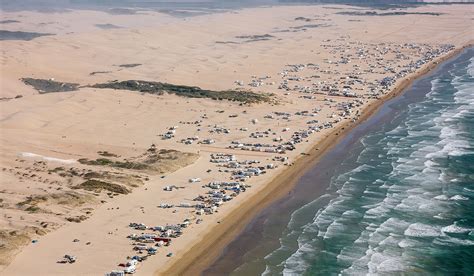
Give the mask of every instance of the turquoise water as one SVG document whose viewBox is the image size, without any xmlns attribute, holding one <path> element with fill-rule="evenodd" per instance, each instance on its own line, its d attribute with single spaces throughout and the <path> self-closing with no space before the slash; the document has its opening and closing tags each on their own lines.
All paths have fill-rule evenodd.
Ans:
<svg viewBox="0 0 474 276">
<path fill-rule="evenodd" d="M 446 69 L 430 77 L 425 88 L 429 90 L 421 99 L 404 107 L 379 130 L 370 132 L 361 138 L 362 150 L 356 155 L 343 160 L 340 171 L 336 172 L 331 179 L 327 193 L 292 212 L 289 222 L 279 238 L 279 247 L 261 259 L 266 268 L 262 275 L 319 275 L 342 274 L 349 275 L 394 273 L 447 274 L 472 275 L 474 270 L 474 51 L 470 50 Z"/>
</svg>

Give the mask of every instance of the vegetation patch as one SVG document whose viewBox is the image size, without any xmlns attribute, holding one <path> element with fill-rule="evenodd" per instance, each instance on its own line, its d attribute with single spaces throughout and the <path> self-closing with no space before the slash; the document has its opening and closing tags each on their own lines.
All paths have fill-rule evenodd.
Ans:
<svg viewBox="0 0 474 276">
<path fill-rule="evenodd" d="M 131 68 L 143 65 L 141 64 L 137 63 L 134 63 L 130 64 L 123 64 L 119 65 L 119 67 L 126 68 Z"/>
<path fill-rule="evenodd" d="M 63 167 L 56 167 L 56 168 L 49 170 L 48 169 L 48 173 L 57 173 L 65 170 L 65 168 Z"/>
<path fill-rule="evenodd" d="M 89 75 L 93 76 L 99 74 L 104 74 L 111 73 L 111 71 L 93 71 L 95 72 L 91 72 Z"/>
<path fill-rule="evenodd" d="M 5 40 L 21 40 L 28 41 L 43 36 L 47 36 L 52 35 L 54 34 L 45 33 L 25 32 L 20 31 L 16 31 L 0 30 L 0 41 Z"/>
<path fill-rule="evenodd" d="M 122 28 L 122 27 L 112 24 L 95 24 L 96 27 L 103 29 L 118 29 Z"/>
<path fill-rule="evenodd" d="M 120 157 L 117 154 L 111 153 L 107 151 L 98 151 L 97 153 L 102 156 L 107 157 Z"/>
<path fill-rule="evenodd" d="M 71 217 L 67 217 L 66 220 L 70 222 L 80 223 L 81 222 L 87 219 L 88 217 L 84 215 L 80 215 L 80 216 Z"/>
<path fill-rule="evenodd" d="M 86 179 L 95 179 L 108 180 L 114 182 L 123 183 L 131 187 L 138 187 L 142 185 L 143 183 L 140 176 L 135 175 L 119 174 L 105 171 L 103 172 L 87 172 L 82 176 Z"/>
<path fill-rule="evenodd" d="M 73 187 L 73 189 L 83 189 L 89 191 L 100 192 L 103 190 L 119 194 L 126 194 L 130 193 L 130 190 L 129 190 L 123 186 L 118 184 L 110 183 L 98 180 L 90 179 L 78 185 Z"/>
<path fill-rule="evenodd" d="M 30 213 L 39 213 L 41 210 L 42 209 L 36 206 L 33 205 L 28 207 L 24 210 Z"/>
<path fill-rule="evenodd" d="M 20 21 L 16 20 L 2 20 L 1 19 L 0 24 L 7 24 L 16 23 L 20 23 Z"/>
<path fill-rule="evenodd" d="M 40 203 L 45 202 L 49 199 L 48 198 L 46 195 L 31 195 L 33 196 L 29 196 L 23 201 L 16 204 L 20 207 L 28 205 L 36 205 Z"/>
<path fill-rule="evenodd" d="M 87 179 L 98 178 L 102 178 L 104 177 L 104 173 L 97 172 L 91 171 L 93 172 L 88 172 L 83 175 L 84 178 Z"/>
<path fill-rule="evenodd" d="M 332 26 L 328 24 L 305 24 L 307 25 L 303 25 L 294 27 L 290 27 L 291 29 L 298 30 L 304 30 L 312 28 L 327 27 Z"/>
<path fill-rule="evenodd" d="M 344 11 L 336 13 L 341 15 L 362 16 L 387 16 L 408 15 L 425 15 L 438 16 L 443 14 L 444 13 L 428 12 L 404 12 L 400 11 L 394 12 L 381 12 L 381 13 L 373 11 L 359 12 L 361 11 Z"/>
<path fill-rule="evenodd" d="M 38 213 L 42 211 L 42 209 L 36 205 L 46 202 L 48 199 L 48 197 L 43 195 L 37 195 L 35 196 L 28 196 L 24 201 L 17 203 L 17 206 L 21 208 L 25 211 L 31 213 Z"/>
<path fill-rule="evenodd" d="M 105 158 L 100 158 L 93 160 L 91 160 L 83 158 L 84 159 L 79 159 L 78 162 L 85 165 L 102 166 L 107 166 L 117 168 L 129 169 L 138 170 L 144 170 L 149 169 L 149 165 L 137 162 L 123 161 L 115 161 Z"/>
<path fill-rule="evenodd" d="M 152 145 L 145 154 L 136 158 L 141 162 L 148 165 L 152 170 L 161 173 L 165 173 L 175 171 L 180 168 L 184 167 L 193 163 L 198 159 L 199 155 L 194 153 L 181 152 L 176 150 L 164 149 L 156 149 L 154 145 Z"/>
<path fill-rule="evenodd" d="M 49 80 L 44 79 L 26 78 L 22 78 L 21 80 L 27 85 L 29 85 L 36 89 L 40 94 L 59 92 L 65 92 L 74 91 L 78 90 L 79 86 L 80 85 L 76 83 L 58 82 L 51 79 Z"/>
<path fill-rule="evenodd" d="M 293 20 L 298 21 L 303 21 L 308 22 L 312 21 L 312 19 L 300 16 L 301 17 L 297 17 Z"/>
<path fill-rule="evenodd" d="M 56 203 L 60 205 L 73 206 L 80 206 L 82 205 L 93 201 L 93 197 L 89 195 L 81 194 L 74 192 L 67 192 L 63 193 L 59 193 L 51 194 L 50 196 L 51 200 L 55 201 Z"/>
<path fill-rule="evenodd" d="M 74 192 L 69 191 L 69 192 L 56 193 L 45 195 L 36 195 L 28 196 L 25 200 L 18 203 L 17 204 L 18 207 L 27 207 L 23 210 L 30 212 L 39 212 L 40 208 L 37 206 L 41 204 L 56 203 L 61 205 L 74 206 L 79 206 L 91 201 L 94 199 L 89 195 L 85 195 Z"/>
<path fill-rule="evenodd" d="M 271 95 L 267 94 L 259 94 L 249 91 L 230 90 L 222 91 L 217 91 L 202 89 L 199 87 L 193 86 L 177 85 L 166 83 L 137 80 L 129 80 L 125 81 L 114 81 L 106 83 L 92 85 L 93 88 L 110 89 L 135 91 L 152 94 L 159 95 L 166 93 L 173 94 L 184 97 L 195 98 L 209 98 L 215 100 L 224 100 L 235 101 L 245 103 L 250 103 L 267 102 L 271 100 Z"/>
<path fill-rule="evenodd" d="M 14 230 L 0 230 L 0 265 L 8 265 L 16 254 L 12 254 L 17 251 L 21 247 L 28 244 L 30 241 L 30 236 L 26 233 Z"/>
<path fill-rule="evenodd" d="M 166 93 L 173 94 L 178 96 L 192 98 L 209 98 L 215 100 L 223 100 L 234 101 L 242 103 L 249 103 L 270 102 L 272 99 L 272 94 L 255 93 L 251 91 L 235 90 L 216 91 L 204 89 L 196 86 L 177 85 L 173 84 L 158 82 L 138 80 L 128 80 L 124 81 L 113 81 L 106 83 L 95 84 L 87 87 L 103 89 L 128 90 L 158 95 Z M 81 86 L 77 83 L 60 82 L 49 79 L 22 78 L 21 80 L 27 85 L 29 85 L 36 89 L 41 94 L 59 92 L 77 91 Z M 126 67 L 132 67 L 140 65 L 138 64 L 125 64 L 119 66 Z M 93 72 L 94 74 L 99 73 L 106 73 L 104 72 Z"/>
<path fill-rule="evenodd" d="M 246 35 L 236 36 L 236 38 L 241 39 L 248 39 L 244 42 L 249 42 L 262 41 L 269 40 L 273 38 L 274 38 L 274 36 L 269 34 L 266 34 L 262 35 Z"/>
</svg>

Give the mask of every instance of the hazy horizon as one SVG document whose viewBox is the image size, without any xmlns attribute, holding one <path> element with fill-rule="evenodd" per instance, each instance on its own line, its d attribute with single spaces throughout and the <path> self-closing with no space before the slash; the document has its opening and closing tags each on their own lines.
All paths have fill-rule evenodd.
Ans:
<svg viewBox="0 0 474 276">
<path fill-rule="evenodd" d="M 1 1 L 0 10 L 10 11 L 21 10 L 36 10 L 51 11 L 64 9 L 87 8 L 97 9 L 112 8 L 131 8 L 154 9 L 179 8 L 233 8 L 273 4 L 295 4 L 300 3 L 309 4 L 307 3 L 315 4 L 324 3 L 362 5 L 393 5 L 395 6 L 407 4 L 438 3 L 474 3 L 474 0 L 396 0 L 304 0 L 207 0 L 146 0 L 148 1 L 140 0 L 21 0 L 17 1 Z"/>
</svg>

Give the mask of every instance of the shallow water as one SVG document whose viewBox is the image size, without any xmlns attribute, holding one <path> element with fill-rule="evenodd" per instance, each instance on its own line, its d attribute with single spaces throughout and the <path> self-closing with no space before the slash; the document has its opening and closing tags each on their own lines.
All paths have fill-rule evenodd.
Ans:
<svg viewBox="0 0 474 276">
<path fill-rule="evenodd" d="M 402 97 L 389 103 L 375 116 L 376 126 L 366 127 L 362 134 L 344 147 L 348 150 L 338 161 L 323 161 L 314 168 L 320 172 L 309 172 L 295 189 L 294 194 L 288 196 L 265 211 L 229 246 L 221 257 L 205 274 L 231 273 L 235 275 L 315 275 L 342 274 L 347 275 L 396 273 L 445 274 L 461 274 L 472 275 L 474 271 L 474 51 L 472 48 L 429 76 L 419 81 Z M 324 193 L 316 193 L 311 197 L 311 185 L 328 187 Z M 233 259 L 232 271 L 226 271 L 221 264 L 229 265 L 229 256 L 237 256 L 240 252 L 241 257 Z M 334 167 L 323 167 L 325 162 L 337 163 Z M 253 239 L 253 246 L 242 245 Z M 321 170 L 326 170 L 326 177 L 321 177 Z"/>
</svg>

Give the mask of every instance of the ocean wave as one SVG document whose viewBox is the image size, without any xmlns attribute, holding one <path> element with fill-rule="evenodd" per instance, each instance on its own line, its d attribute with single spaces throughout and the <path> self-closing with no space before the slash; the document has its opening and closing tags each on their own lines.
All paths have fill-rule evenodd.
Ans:
<svg viewBox="0 0 474 276">
<path fill-rule="evenodd" d="M 438 239 L 433 242 L 433 244 L 438 245 L 444 247 L 449 247 L 447 246 L 456 247 L 460 246 L 463 247 L 470 247 L 474 246 L 474 242 L 473 240 L 457 238 L 455 237 L 449 237 L 442 239 Z"/>
<path fill-rule="evenodd" d="M 271 269 L 269 265 L 266 265 L 264 272 L 261 274 L 263 276 L 272 275 L 272 273 Z"/>
<path fill-rule="evenodd" d="M 366 211 L 364 215 L 364 219 L 375 218 L 385 215 L 391 211 L 391 209 L 386 207 L 387 206 L 380 205 L 378 206 L 370 209 Z"/>
<path fill-rule="evenodd" d="M 433 198 L 435 199 L 444 201 L 449 200 L 449 197 L 447 195 L 441 194 L 443 195 L 439 195 Z"/>
<path fill-rule="evenodd" d="M 438 226 L 429 225 L 421 223 L 413 223 L 405 230 L 404 235 L 412 237 L 437 237 L 443 234 L 441 232 Z"/>
<path fill-rule="evenodd" d="M 474 57 L 472 58 L 470 58 L 470 64 L 468 66 L 467 70 L 468 74 L 472 77 L 474 77 Z"/>
<path fill-rule="evenodd" d="M 307 260 L 310 254 L 315 252 L 313 248 L 308 244 L 303 244 L 299 249 L 288 258 L 283 264 L 284 268 L 282 273 L 286 276 L 301 275 L 305 272 L 304 271 L 310 267 L 310 264 Z"/>
<path fill-rule="evenodd" d="M 463 227 L 456 225 L 456 223 L 442 228 L 441 231 L 445 233 L 453 233 L 466 234 L 472 231 L 473 229 Z"/>
<path fill-rule="evenodd" d="M 303 216 L 305 212 L 310 212 L 314 210 L 315 206 L 319 204 L 324 200 L 326 200 L 332 197 L 330 194 L 324 194 L 316 199 L 302 206 L 296 210 L 290 215 L 290 219 L 287 225 L 287 230 L 291 230 L 301 226 L 299 221 L 303 220 L 302 219 L 298 217 Z M 314 216 L 316 217 L 320 214 L 318 213 Z M 323 210 L 319 210 L 320 213 Z"/>
<path fill-rule="evenodd" d="M 377 265 L 376 270 L 374 273 L 388 273 L 401 272 L 405 270 L 406 268 L 402 259 L 400 258 L 391 258 L 387 259 L 384 255 L 380 254 L 382 255 L 380 259 L 378 260 L 382 261 Z"/>
<path fill-rule="evenodd" d="M 398 244 L 399 247 L 401 248 L 405 248 L 416 247 L 420 245 L 420 242 L 414 241 L 416 240 L 406 239 L 402 239 Z"/>
<path fill-rule="evenodd" d="M 429 92 L 427 94 L 426 92 L 425 98 L 430 98 L 434 95 L 433 94 L 440 90 L 440 88 L 443 88 L 443 84 L 441 78 L 436 78 L 432 80 L 431 79 L 430 85 L 431 83 L 431 88 Z M 412 104 L 415 106 L 416 106 L 416 104 Z"/>
<path fill-rule="evenodd" d="M 332 238 L 336 235 L 338 235 L 342 233 L 344 233 L 347 228 L 348 227 L 344 224 L 336 220 L 337 221 L 333 221 L 327 228 L 324 237 L 323 235 L 323 239 L 328 239 Z"/>
<path fill-rule="evenodd" d="M 458 201 L 462 200 L 461 201 L 469 200 L 470 199 L 466 197 L 461 195 L 455 195 L 451 197 L 450 200 Z"/>
</svg>

